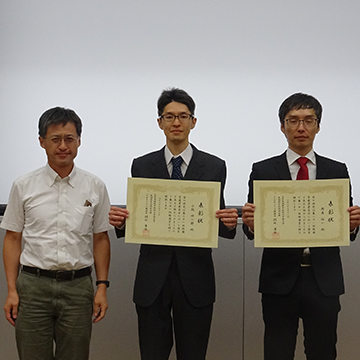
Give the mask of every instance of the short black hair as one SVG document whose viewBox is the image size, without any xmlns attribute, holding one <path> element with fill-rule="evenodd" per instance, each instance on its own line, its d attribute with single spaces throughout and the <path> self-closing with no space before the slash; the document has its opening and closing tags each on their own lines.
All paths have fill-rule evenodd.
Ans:
<svg viewBox="0 0 360 360">
<path fill-rule="evenodd" d="M 170 103 L 174 101 L 180 103 L 181 103 L 187 106 L 192 116 L 193 114 L 194 116 L 195 108 L 195 103 L 191 96 L 187 94 L 184 90 L 177 88 L 171 88 L 169 89 L 163 90 L 163 91 L 157 102 L 158 112 L 158 116 L 160 117 L 163 113 L 165 107 Z"/>
<path fill-rule="evenodd" d="M 77 114 L 72 110 L 61 107 L 54 107 L 44 112 L 40 117 L 38 126 L 39 130 L 39 136 L 43 138 L 46 136 L 49 126 L 62 124 L 63 126 L 70 122 L 74 124 L 76 128 L 77 135 L 81 137 L 82 125 L 81 120 Z"/>
<path fill-rule="evenodd" d="M 322 107 L 320 103 L 317 99 L 310 95 L 302 93 L 295 93 L 284 100 L 279 109 L 278 113 L 280 122 L 283 124 L 285 120 L 286 115 L 292 110 L 307 109 L 314 109 L 316 116 L 318 120 L 318 125 L 320 124 L 322 113 Z"/>
</svg>

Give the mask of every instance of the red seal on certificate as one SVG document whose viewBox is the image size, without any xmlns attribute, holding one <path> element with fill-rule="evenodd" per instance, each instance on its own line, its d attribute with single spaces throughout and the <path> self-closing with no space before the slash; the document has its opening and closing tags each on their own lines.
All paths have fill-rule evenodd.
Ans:
<svg viewBox="0 0 360 360">
<path fill-rule="evenodd" d="M 280 236 L 278 232 L 273 232 L 272 235 L 272 239 L 277 240 L 281 237 Z"/>
<path fill-rule="evenodd" d="M 150 230 L 146 229 L 144 229 L 142 233 L 143 236 L 149 237 L 150 235 Z"/>
</svg>

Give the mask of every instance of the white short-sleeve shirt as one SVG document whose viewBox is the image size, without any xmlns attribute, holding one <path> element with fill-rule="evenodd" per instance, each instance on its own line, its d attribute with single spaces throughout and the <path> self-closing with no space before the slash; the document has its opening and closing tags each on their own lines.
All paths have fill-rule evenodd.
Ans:
<svg viewBox="0 0 360 360">
<path fill-rule="evenodd" d="M 112 229 L 108 220 L 108 214 L 110 207 L 110 201 L 105 184 L 97 177 L 85 171 L 75 167 L 69 175 L 63 179 L 47 164 L 47 165 L 17 179 L 13 184 L 8 202 L 1 225 L 4 229 L 16 232 L 22 232 L 23 248 L 20 259 L 20 264 L 50 270 L 64 269 L 70 271 L 93 265 L 92 244 L 93 233 L 99 233 Z"/>
</svg>

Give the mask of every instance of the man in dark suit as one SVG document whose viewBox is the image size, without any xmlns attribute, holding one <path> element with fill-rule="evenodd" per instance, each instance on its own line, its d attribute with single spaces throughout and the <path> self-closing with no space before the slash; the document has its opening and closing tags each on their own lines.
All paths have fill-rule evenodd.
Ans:
<svg viewBox="0 0 360 360">
<path fill-rule="evenodd" d="M 201 360 L 205 359 L 215 298 L 215 283 L 213 262 L 210 248 L 150 245 L 141 245 L 134 289 L 134 299 L 138 316 L 139 341 L 142 360 L 168 360 L 173 343 L 173 328 L 175 336 L 177 360 Z M 219 235 L 228 238 L 234 238 L 237 224 L 237 209 L 226 209 L 223 194 L 226 176 L 226 166 L 224 161 L 213 155 L 200 151 L 189 143 L 189 135 L 197 120 L 194 116 L 195 104 L 193 100 L 185 91 L 173 88 L 162 93 L 158 101 L 158 124 L 166 136 L 166 146 L 159 150 L 145 155 L 134 160 L 131 171 L 133 177 L 194 180 L 203 181 L 216 181 L 221 183 L 220 209 L 213 215 L 220 219 L 219 228 Z M 126 209 L 112 207 L 109 216 L 110 224 L 115 225 L 118 238 L 124 235 L 124 223 L 129 214 Z"/>
<path fill-rule="evenodd" d="M 264 248 L 260 276 L 259 290 L 262 294 L 263 320 L 265 325 L 264 346 L 264 360 L 290 360 L 294 358 L 299 318 L 303 319 L 305 352 L 308 360 L 332 360 L 336 358 L 337 320 L 340 309 L 339 296 L 345 292 L 339 247 L 313 247 L 307 248 Z M 253 164 L 249 182 L 248 202 L 243 206 L 243 230 L 251 241 L 254 237 L 254 225 L 253 180 L 293 180 L 350 178 L 345 164 L 320 156 L 313 151 L 313 142 L 320 129 L 322 110 L 321 104 L 312 96 L 298 93 L 286 99 L 279 108 L 279 116 L 282 130 L 288 140 L 288 148 L 285 153 Z M 360 222 L 360 207 L 351 205 L 348 209 L 350 220 L 350 240 L 355 240 Z"/>
</svg>

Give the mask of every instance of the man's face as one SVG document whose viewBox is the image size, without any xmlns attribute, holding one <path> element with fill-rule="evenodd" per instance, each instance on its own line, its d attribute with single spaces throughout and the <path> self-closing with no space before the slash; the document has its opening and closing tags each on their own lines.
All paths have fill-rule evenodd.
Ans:
<svg viewBox="0 0 360 360">
<path fill-rule="evenodd" d="M 45 150 L 48 158 L 48 162 L 51 168 L 59 173 L 68 172 L 69 174 L 73 166 L 73 161 L 77 154 L 77 150 L 80 145 L 80 138 L 77 134 L 75 125 L 69 121 L 64 127 L 62 124 L 49 126 L 45 138 L 39 137 L 40 144 Z"/>
<path fill-rule="evenodd" d="M 174 121 L 168 122 L 161 118 L 158 119 L 159 127 L 163 130 L 165 135 L 167 139 L 167 143 L 176 145 L 184 143 L 188 144 L 188 137 L 191 129 L 195 127 L 196 122 L 196 118 L 191 117 L 189 120 L 183 121 L 181 122 L 177 116 Z M 165 106 L 162 115 L 169 114 L 176 116 L 183 114 L 191 114 L 187 106 L 181 103 L 175 102 L 174 101 Z"/>
<path fill-rule="evenodd" d="M 312 149 L 315 136 L 320 130 L 320 128 L 317 121 L 314 127 L 308 127 L 304 126 L 304 121 L 300 121 L 298 127 L 291 127 L 287 119 L 297 120 L 316 119 L 316 115 L 314 109 L 299 109 L 297 110 L 291 110 L 285 117 L 285 121 L 281 125 L 281 130 L 285 135 L 287 139 L 289 144 L 289 148 L 300 155 L 305 155 Z"/>
</svg>

